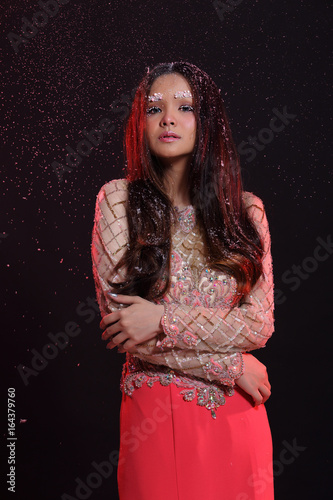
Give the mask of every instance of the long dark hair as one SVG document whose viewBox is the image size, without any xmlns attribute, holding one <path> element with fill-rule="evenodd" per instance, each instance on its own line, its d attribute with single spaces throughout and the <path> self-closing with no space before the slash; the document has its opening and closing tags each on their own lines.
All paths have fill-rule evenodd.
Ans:
<svg viewBox="0 0 333 500">
<path fill-rule="evenodd" d="M 127 251 L 117 265 L 116 270 L 123 266 L 127 269 L 127 280 L 121 284 L 109 283 L 121 293 L 140 296 L 152 300 L 160 298 L 168 291 L 170 283 L 171 223 L 173 216 L 173 208 L 165 190 L 163 168 L 156 158 L 150 153 L 145 132 L 146 128 L 147 96 L 153 83 L 158 77 L 166 74 L 177 73 L 186 78 L 192 90 L 197 124 L 196 144 L 193 153 L 189 179 L 190 198 L 205 241 L 206 255 L 210 268 L 233 275 L 237 279 L 238 291 L 234 305 L 245 298 L 262 273 L 262 259 L 263 249 L 258 233 L 249 218 L 243 203 L 239 158 L 234 144 L 222 98 L 216 85 L 206 73 L 188 62 L 161 63 L 147 73 L 138 87 L 127 123 L 124 141 L 125 158 L 127 165 L 128 194 L 127 213 L 129 229 L 129 243 Z"/>
</svg>

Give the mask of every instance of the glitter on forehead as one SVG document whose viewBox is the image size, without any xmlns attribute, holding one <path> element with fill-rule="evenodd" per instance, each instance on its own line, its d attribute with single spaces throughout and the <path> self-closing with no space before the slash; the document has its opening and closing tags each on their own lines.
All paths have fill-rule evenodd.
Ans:
<svg viewBox="0 0 333 500">
<path fill-rule="evenodd" d="M 192 96 L 191 91 L 187 90 L 183 90 L 185 91 L 178 91 L 174 94 L 174 98 L 176 99 L 181 98 L 192 98 Z"/>
<path fill-rule="evenodd" d="M 191 91 L 189 90 L 186 90 L 182 91 L 178 91 L 174 94 L 174 98 L 176 99 L 187 98 L 191 98 L 193 97 Z M 163 94 L 161 93 L 154 93 L 153 95 L 149 95 L 148 98 L 148 102 L 155 102 L 163 99 Z"/>
<path fill-rule="evenodd" d="M 162 100 L 162 94 L 160 93 L 154 93 L 153 95 L 149 95 L 148 97 L 148 101 L 151 102 L 155 102 L 161 100 Z"/>
</svg>

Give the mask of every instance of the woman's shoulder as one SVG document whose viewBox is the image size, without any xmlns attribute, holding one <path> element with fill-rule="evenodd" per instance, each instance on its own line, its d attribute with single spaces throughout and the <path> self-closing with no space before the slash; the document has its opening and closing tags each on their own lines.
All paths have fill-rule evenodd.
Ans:
<svg viewBox="0 0 333 500">
<path fill-rule="evenodd" d="M 256 207 L 261 210 L 263 210 L 264 209 L 262 200 L 257 196 L 251 192 L 247 191 L 243 191 L 242 196 L 243 202 L 246 209 L 248 209 L 251 207 Z"/>
<path fill-rule="evenodd" d="M 128 196 L 128 183 L 127 179 L 123 178 L 124 179 L 118 179 L 112 180 L 104 184 L 101 188 L 96 198 L 101 201 L 103 199 L 108 197 L 109 201 L 114 200 L 120 201 L 121 200 L 127 200 Z"/>
<path fill-rule="evenodd" d="M 252 220 L 260 224 L 263 220 L 265 216 L 265 211 L 263 201 L 257 196 L 251 192 L 243 191 L 242 195 L 244 206 Z"/>
<path fill-rule="evenodd" d="M 126 211 L 126 207 L 125 207 L 128 197 L 128 188 L 127 190 L 128 182 L 126 179 L 115 179 L 104 184 L 101 188 L 97 196 L 96 203 L 96 208 L 95 212 L 97 217 L 102 214 L 108 219 L 117 219 L 125 217 Z"/>
</svg>

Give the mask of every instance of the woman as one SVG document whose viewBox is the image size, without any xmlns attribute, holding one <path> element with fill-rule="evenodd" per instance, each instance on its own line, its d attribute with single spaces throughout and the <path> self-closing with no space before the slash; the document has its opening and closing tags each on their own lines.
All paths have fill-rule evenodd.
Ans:
<svg viewBox="0 0 333 500">
<path fill-rule="evenodd" d="M 239 162 L 219 90 L 208 75 L 191 63 L 159 64 L 145 76 L 136 93 L 125 134 L 125 150 L 127 162 L 127 178 L 109 182 L 103 186 L 97 198 L 92 247 L 93 270 L 102 318 L 103 337 L 110 349 L 116 347 L 126 355 L 121 384 L 123 395 L 120 420 L 121 434 L 118 480 L 120 500 L 273 500 L 273 485 L 271 437 L 264 403 L 271 394 L 265 366 L 247 352 L 264 346 L 273 331 L 273 288 L 269 230 L 262 201 L 251 193 L 242 191 Z"/>
</svg>

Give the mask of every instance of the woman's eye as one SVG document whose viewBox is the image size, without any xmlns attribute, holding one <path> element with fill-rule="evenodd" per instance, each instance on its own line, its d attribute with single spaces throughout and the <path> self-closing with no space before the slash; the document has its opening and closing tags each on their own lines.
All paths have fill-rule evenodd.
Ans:
<svg viewBox="0 0 333 500">
<path fill-rule="evenodd" d="M 147 115 L 151 115 L 162 112 L 161 108 L 157 106 L 153 106 L 148 108 L 147 109 Z M 194 110 L 194 108 L 190 105 L 182 105 L 178 108 L 182 111 L 185 112 L 193 112 Z"/>
<path fill-rule="evenodd" d="M 147 115 L 155 114 L 156 113 L 161 112 L 161 109 L 160 108 L 156 106 L 153 106 L 147 109 Z"/>
<path fill-rule="evenodd" d="M 194 108 L 190 105 L 183 105 L 179 108 L 183 111 L 187 112 L 194 111 Z"/>
</svg>

